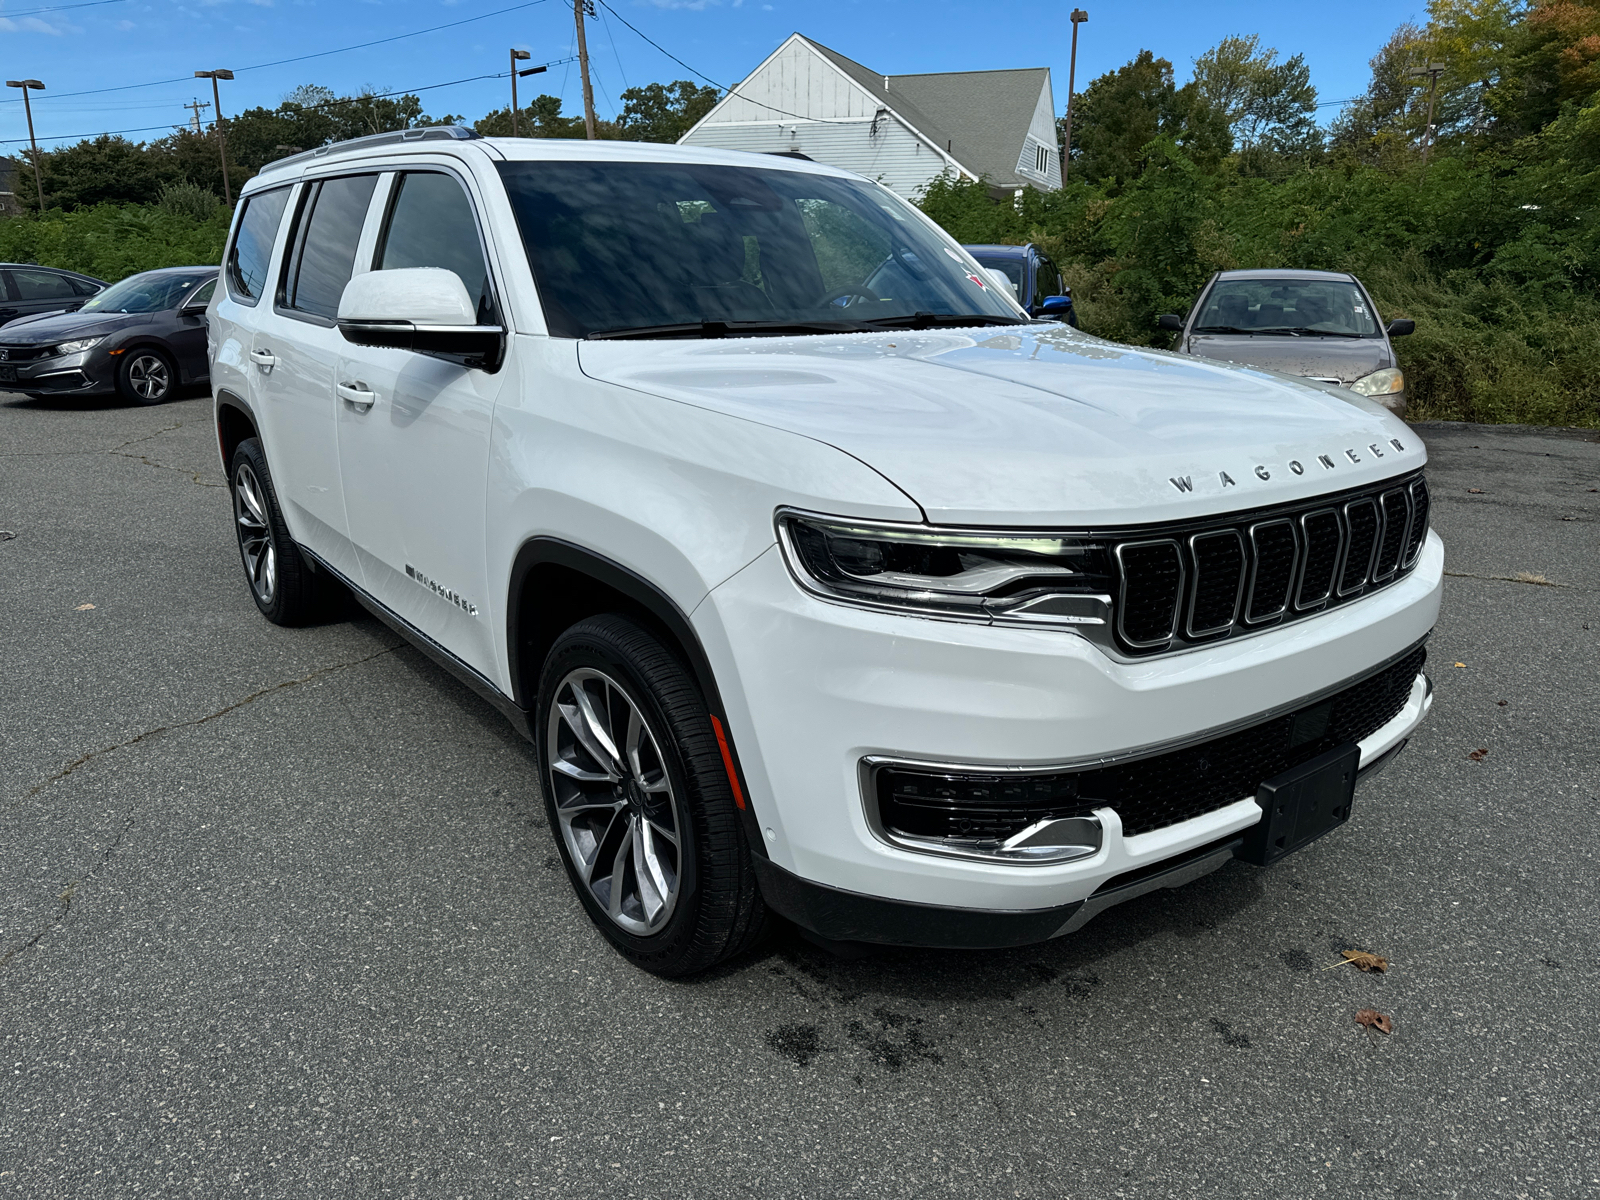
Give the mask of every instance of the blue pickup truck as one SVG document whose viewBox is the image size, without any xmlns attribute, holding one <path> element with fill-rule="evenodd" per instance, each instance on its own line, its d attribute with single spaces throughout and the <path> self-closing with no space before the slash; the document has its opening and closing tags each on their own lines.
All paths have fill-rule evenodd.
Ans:
<svg viewBox="0 0 1600 1200">
<path fill-rule="evenodd" d="M 1032 316 L 1057 318 L 1076 328 L 1078 324 L 1070 291 L 1065 285 L 1057 266 L 1035 245 L 1030 243 L 1021 246 L 988 244 L 965 245 L 967 249 L 985 269 L 1004 272 L 1020 302 Z"/>
</svg>

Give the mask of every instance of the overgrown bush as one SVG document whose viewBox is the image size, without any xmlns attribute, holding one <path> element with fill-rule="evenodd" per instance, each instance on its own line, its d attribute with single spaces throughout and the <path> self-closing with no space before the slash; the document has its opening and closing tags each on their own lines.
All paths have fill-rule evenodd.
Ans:
<svg viewBox="0 0 1600 1200">
<path fill-rule="evenodd" d="M 68 211 L 53 209 L 0 220 L 0 260 L 35 263 L 69 269 L 114 282 L 131 274 L 165 266 L 219 264 L 231 213 L 219 204 L 206 219 L 167 210 L 161 204 L 123 205 L 104 203 L 92 207 Z"/>
<path fill-rule="evenodd" d="M 157 206 L 171 215 L 188 217 L 202 223 L 212 218 L 223 201 L 210 189 L 186 180 L 180 180 L 162 185 L 158 193 Z"/>
</svg>

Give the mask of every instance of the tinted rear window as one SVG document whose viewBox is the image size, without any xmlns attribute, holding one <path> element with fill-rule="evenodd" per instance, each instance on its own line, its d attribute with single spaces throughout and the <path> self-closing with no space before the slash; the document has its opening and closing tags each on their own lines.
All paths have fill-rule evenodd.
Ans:
<svg viewBox="0 0 1600 1200">
<path fill-rule="evenodd" d="M 283 187 L 255 194 L 244 200 L 244 211 L 238 222 L 237 232 L 227 260 L 227 272 L 230 289 L 236 299 L 253 304 L 259 299 L 266 282 L 269 261 L 276 236 L 289 194 L 289 187 Z"/>
<path fill-rule="evenodd" d="M 297 261 L 285 290 L 285 307 L 329 319 L 335 318 L 344 287 L 352 276 L 357 246 L 376 181 L 376 174 L 335 178 L 321 182 L 307 204 Z"/>
</svg>

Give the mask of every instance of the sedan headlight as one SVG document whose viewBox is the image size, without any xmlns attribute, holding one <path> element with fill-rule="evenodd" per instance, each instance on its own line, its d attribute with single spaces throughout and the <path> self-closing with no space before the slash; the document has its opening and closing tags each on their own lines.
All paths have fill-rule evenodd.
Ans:
<svg viewBox="0 0 1600 1200">
<path fill-rule="evenodd" d="M 831 600 L 866 607 L 987 623 L 1059 626 L 1104 625 L 1109 622 L 1111 576 L 1106 543 L 1094 537 L 938 529 L 834 518 L 784 511 L 777 515 L 780 541 L 793 575 L 807 591 Z"/>
<path fill-rule="evenodd" d="M 52 355 L 64 355 L 88 350 L 103 341 L 104 337 L 93 337 L 67 341 L 57 344 L 52 351 Z"/>
<path fill-rule="evenodd" d="M 1405 386 L 1403 372 L 1398 368 L 1386 368 L 1371 373 L 1356 380 L 1351 386 L 1351 390 L 1366 396 L 1378 396 L 1399 393 L 1404 391 Z"/>
</svg>

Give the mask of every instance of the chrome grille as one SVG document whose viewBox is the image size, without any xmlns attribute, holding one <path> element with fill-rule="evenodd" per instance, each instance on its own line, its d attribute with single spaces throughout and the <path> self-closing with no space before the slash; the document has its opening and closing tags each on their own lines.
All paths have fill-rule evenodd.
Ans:
<svg viewBox="0 0 1600 1200">
<path fill-rule="evenodd" d="M 1115 624 L 1117 646 L 1131 654 L 1148 654 L 1216 641 L 1305 616 L 1349 601 L 1394 581 L 1416 566 L 1428 528 L 1429 498 L 1421 473 L 1408 478 L 1293 505 L 1224 515 L 1167 527 L 1105 532 L 1118 576 Z"/>
</svg>

